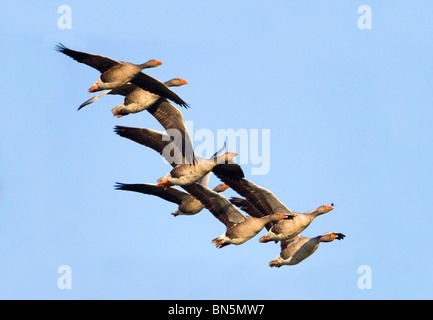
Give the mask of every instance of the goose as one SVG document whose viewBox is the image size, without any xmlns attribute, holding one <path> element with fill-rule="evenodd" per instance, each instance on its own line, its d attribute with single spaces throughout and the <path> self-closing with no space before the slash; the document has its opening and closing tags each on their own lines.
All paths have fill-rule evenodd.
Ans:
<svg viewBox="0 0 433 320">
<path fill-rule="evenodd" d="M 284 265 L 294 265 L 298 264 L 310 256 L 316 251 L 318 247 L 321 242 L 331 242 L 335 240 L 335 239 L 340 240 L 344 239 L 345 235 L 341 233 L 329 232 L 313 238 L 305 237 L 298 235 L 288 241 L 281 241 L 281 251 L 279 255 L 269 263 L 269 267 L 280 267 Z"/>
<path fill-rule="evenodd" d="M 271 241 L 284 241 L 293 238 L 307 228 L 308 226 L 318 215 L 326 213 L 334 209 L 332 206 L 322 205 L 322 206 L 304 213 L 300 213 L 292 211 L 294 217 L 293 219 L 274 224 L 270 224 L 266 226 L 268 233 L 259 239 L 260 242 L 265 243 Z M 230 202 L 252 216 L 258 217 L 263 216 L 260 211 L 253 206 L 245 199 L 235 197 L 231 197 Z"/>
<path fill-rule="evenodd" d="M 78 109 L 79 110 L 101 98 L 103 96 L 107 94 L 114 95 L 121 95 L 125 96 L 125 98 L 121 105 L 118 106 L 113 109 L 112 110 L 113 115 L 119 118 L 126 115 L 130 113 L 137 113 L 146 109 L 154 103 L 156 102 L 159 96 L 144 90 L 130 83 L 128 83 L 117 88 L 109 90 L 106 90 L 91 98 L 87 100 L 80 105 Z M 187 81 L 180 78 L 175 78 L 163 83 L 168 87 L 181 86 L 189 83 Z"/>
<path fill-rule="evenodd" d="M 237 164 L 231 161 L 238 153 L 228 152 L 221 155 L 215 155 L 210 159 L 199 158 L 194 156 L 190 139 L 182 139 L 174 137 L 173 142 L 168 134 L 145 128 L 134 128 L 130 127 L 116 126 L 115 131 L 118 135 L 125 137 L 153 149 L 162 155 L 173 168 L 171 171 L 157 181 L 157 185 L 166 189 L 174 185 L 178 185 L 182 186 L 196 182 L 211 172 L 217 172 L 221 175 L 230 177 L 235 180 L 244 177 L 243 169 Z M 181 140 L 182 144 L 176 142 L 176 140 Z M 186 128 L 183 134 L 187 135 Z M 187 146 L 183 147 L 184 142 Z"/>
<path fill-rule="evenodd" d="M 131 113 L 137 113 L 142 111 L 146 109 L 152 105 L 158 100 L 159 96 L 149 92 L 137 87 L 126 96 L 123 102 L 112 110 L 113 115 L 118 118 L 127 115 Z M 188 81 L 180 78 L 175 78 L 164 83 L 167 87 L 180 86 L 188 84 Z"/>
<path fill-rule="evenodd" d="M 174 188 L 170 188 L 166 190 L 154 184 L 129 184 L 117 183 L 116 189 L 121 190 L 125 190 L 143 193 L 143 194 L 154 195 L 159 197 L 170 202 L 178 204 L 178 208 L 172 214 L 173 216 L 186 215 L 190 216 L 197 214 L 202 211 L 204 207 L 202 203 L 190 194 L 184 191 Z M 229 187 L 222 183 L 213 189 L 213 191 L 218 193 L 223 192 Z"/>
<path fill-rule="evenodd" d="M 72 50 L 60 43 L 56 46 L 56 50 L 70 57 L 80 63 L 86 64 L 98 70 L 101 74 L 97 81 L 92 84 L 88 92 L 94 92 L 109 89 L 114 89 L 126 84 L 129 82 L 147 91 L 170 100 L 182 106 L 187 108 L 188 104 L 161 82 L 141 72 L 143 69 L 156 67 L 162 64 L 159 60 L 152 59 L 142 64 L 135 64 L 114 60 L 104 56 Z"/>
<path fill-rule="evenodd" d="M 334 207 L 324 205 L 305 213 L 300 213 L 294 212 L 286 207 L 271 191 L 257 185 L 246 179 L 241 179 L 235 180 L 223 175 L 216 174 L 222 181 L 239 194 L 244 197 L 247 201 L 234 200 L 232 204 L 242 206 L 246 210 L 250 209 L 249 213 L 255 215 L 269 215 L 275 212 L 279 212 L 291 214 L 295 217 L 290 220 L 282 221 L 272 225 L 268 225 L 268 233 L 264 236 L 260 238 L 260 242 L 265 243 L 271 241 L 280 241 L 289 239 L 295 236 L 307 228 L 310 224 L 317 216 L 331 211 Z M 252 213 L 251 208 L 254 208 L 256 213 Z"/>
<path fill-rule="evenodd" d="M 171 188 L 166 190 L 154 184 L 130 184 L 116 183 L 118 184 L 114 187 L 119 190 L 128 190 L 156 196 L 179 205 L 178 209 L 171 214 L 175 216 L 182 215 L 193 215 L 199 213 L 204 207 L 201 202 L 188 193 L 174 188 Z M 146 141 L 145 144 L 152 147 L 161 154 L 163 154 L 160 150 L 164 149 L 169 142 L 165 143 L 162 137 L 164 133 L 148 129 L 130 128 L 125 129 L 130 132 L 133 131 L 139 131 L 135 134 L 131 133 L 130 135 L 136 138 L 140 135 L 141 141 Z M 210 179 L 210 172 L 199 181 L 200 184 L 207 187 Z M 212 189 L 216 192 L 223 192 L 229 187 L 223 183 Z M 213 155 L 213 157 L 222 154 L 225 148 L 225 143 L 222 148 Z M 122 132 L 124 130 L 117 128 L 118 132 Z M 176 167 L 176 163 L 172 163 L 172 167 Z"/>
<path fill-rule="evenodd" d="M 257 218 L 244 215 L 221 194 L 211 190 L 208 188 L 197 183 L 193 183 L 182 187 L 201 202 L 205 208 L 209 210 L 214 216 L 226 226 L 226 232 L 219 237 L 212 240 L 212 243 L 219 249 L 231 244 L 236 245 L 242 244 L 254 237 L 262 230 L 267 223 L 280 221 L 284 219 L 291 219 L 293 216 L 282 213 L 274 213 L 268 216 Z"/>
</svg>

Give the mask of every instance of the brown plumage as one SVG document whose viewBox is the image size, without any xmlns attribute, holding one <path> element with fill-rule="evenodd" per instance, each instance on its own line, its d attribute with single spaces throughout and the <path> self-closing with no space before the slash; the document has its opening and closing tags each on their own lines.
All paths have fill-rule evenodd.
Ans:
<svg viewBox="0 0 433 320">
<path fill-rule="evenodd" d="M 134 64 L 126 62 L 117 61 L 101 55 L 98 55 L 72 50 L 61 44 L 56 46 L 56 50 L 70 57 L 76 61 L 90 66 L 101 72 L 99 79 L 95 82 L 89 90 L 89 92 L 93 92 L 108 89 L 113 89 L 122 86 L 129 82 L 147 91 L 170 100 L 184 107 L 189 107 L 183 100 L 160 81 L 145 74 L 140 71 L 146 68 L 151 68 L 161 65 L 159 61 L 152 59 L 143 64 Z"/>
<path fill-rule="evenodd" d="M 190 194 L 184 191 L 174 188 L 165 189 L 161 188 L 154 184 L 129 184 L 117 183 L 115 187 L 118 190 L 126 190 L 131 191 L 138 192 L 149 195 L 154 195 L 173 203 L 177 203 L 178 207 L 176 211 L 171 214 L 175 216 L 182 215 L 194 215 L 202 211 L 204 207 L 202 203 Z M 223 192 L 229 187 L 224 184 L 220 184 L 212 190 L 219 193 Z"/>
</svg>

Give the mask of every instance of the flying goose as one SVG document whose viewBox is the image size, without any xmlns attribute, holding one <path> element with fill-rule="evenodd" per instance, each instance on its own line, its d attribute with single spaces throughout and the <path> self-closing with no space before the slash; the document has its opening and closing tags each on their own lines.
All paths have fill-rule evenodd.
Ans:
<svg viewBox="0 0 433 320">
<path fill-rule="evenodd" d="M 222 235 L 212 240 L 212 242 L 217 248 L 221 248 L 231 244 L 238 245 L 244 243 L 258 234 L 264 227 L 268 223 L 292 218 L 292 216 L 282 213 L 274 213 L 268 216 L 257 218 L 255 217 L 245 216 L 222 195 L 209 189 L 197 183 L 193 183 L 182 187 L 197 199 L 219 220 L 226 226 L 226 232 Z"/>
<path fill-rule="evenodd" d="M 143 193 L 143 194 L 154 195 L 159 197 L 170 202 L 176 203 L 179 207 L 172 214 L 173 216 L 184 215 L 194 215 L 202 211 L 204 207 L 202 203 L 190 194 L 184 191 L 174 188 L 164 189 L 154 184 L 129 184 L 117 183 L 116 189 L 121 190 L 125 190 Z M 222 183 L 212 190 L 219 193 L 223 192 L 229 187 Z"/>
<path fill-rule="evenodd" d="M 127 115 L 131 113 L 137 113 L 142 111 L 146 109 L 152 105 L 158 100 L 159 96 L 151 93 L 142 89 L 138 87 L 133 90 L 127 95 L 125 97 L 124 101 L 118 106 L 112 109 L 112 114 L 118 118 Z M 176 78 L 163 83 L 168 87 L 177 86 L 181 86 L 187 84 L 189 82 L 180 78 Z"/>
<path fill-rule="evenodd" d="M 217 172 L 221 175 L 228 176 L 235 180 L 242 178 L 244 174 L 241 167 L 237 164 L 231 161 L 237 154 L 232 152 L 227 152 L 221 155 L 215 155 L 210 159 L 206 159 L 195 157 L 192 150 L 192 144 L 189 139 L 182 140 L 181 137 L 174 137 L 174 141 L 171 140 L 169 135 L 152 129 L 115 126 L 115 132 L 121 136 L 132 140 L 153 149 L 162 155 L 173 168 L 171 171 L 157 181 L 157 185 L 166 188 L 176 185 L 182 186 L 196 182 L 211 172 Z M 189 144 L 183 147 L 184 142 Z M 176 135 L 182 135 L 179 131 Z M 181 140 L 181 142 L 175 140 Z"/>
<path fill-rule="evenodd" d="M 94 92 L 109 89 L 114 89 L 130 82 L 135 85 L 147 91 L 170 100 L 184 107 L 189 107 L 183 100 L 160 81 L 145 74 L 141 71 L 146 68 L 151 68 L 163 64 L 159 61 L 152 59 L 143 64 L 134 64 L 126 62 L 116 61 L 107 57 L 69 49 L 62 44 L 57 44 L 56 50 L 70 57 L 78 62 L 86 64 L 98 70 L 101 74 L 97 81 L 91 87 L 88 92 Z"/>
<path fill-rule="evenodd" d="M 260 242 L 277 241 L 287 240 L 295 236 L 307 228 L 310 224 L 317 216 L 331 211 L 334 207 L 324 205 L 305 213 L 300 213 L 294 212 L 286 207 L 272 192 L 245 179 L 234 180 L 229 177 L 215 174 L 226 184 L 247 200 L 247 202 L 237 198 L 231 200 L 233 204 L 239 206 L 250 214 L 255 216 L 262 215 L 269 215 L 275 212 L 286 213 L 294 215 L 294 219 L 283 221 L 267 226 L 268 232 L 266 235 L 260 238 Z"/>
<path fill-rule="evenodd" d="M 161 198 L 179 205 L 178 209 L 172 213 L 174 216 L 181 215 L 193 215 L 199 213 L 204 207 L 201 202 L 188 193 L 175 188 L 164 189 L 154 184 L 129 184 L 117 183 L 116 189 L 121 190 L 125 190 L 139 192 L 146 194 L 158 196 Z M 153 132 L 149 129 L 139 130 L 142 138 L 147 141 L 151 140 L 156 141 L 162 141 L 162 136 L 164 133 Z M 212 189 L 216 192 L 223 192 L 229 187 L 223 183 Z M 200 184 L 207 187 L 209 182 L 210 172 L 199 181 Z M 225 148 L 225 145 L 212 156 L 216 156 L 222 154 Z M 161 139 L 149 138 L 151 136 L 156 137 L 157 135 L 161 135 Z M 163 147 L 159 147 L 158 151 L 164 148 Z M 177 165 L 172 164 L 174 168 Z M 147 134 L 149 137 L 146 139 Z"/>
<path fill-rule="evenodd" d="M 321 242 L 331 242 L 336 239 L 340 240 L 344 239 L 345 235 L 341 233 L 330 232 L 321 235 L 317 237 L 311 238 L 305 237 L 298 235 L 288 241 L 281 241 L 281 251 L 279 255 L 273 260 L 269 264 L 270 267 L 280 267 L 284 265 L 294 265 L 298 264 L 302 261 L 310 256 L 316 251 L 318 247 Z"/>
<path fill-rule="evenodd" d="M 114 95 L 121 95 L 125 96 L 125 98 L 121 105 L 118 106 L 113 109 L 112 110 L 113 115 L 119 118 L 126 115 L 130 113 L 137 113 L 146 109 L 153 104 L 158 100 L 159 96 L 144 90 L 130 83 L 128 83 L 117 88 L 109 90 L 105 90 L 92 98 L 87 100 L 79 106 L 78 110 L 82 109 L 83 107 L 92 103 L 99 99 L 103 96 L 107 94 Z M 187 81 L 180 78 L 175 78 L 163 83 L 168 87 L 181 86 L 189 83 Z"/>
</svg>

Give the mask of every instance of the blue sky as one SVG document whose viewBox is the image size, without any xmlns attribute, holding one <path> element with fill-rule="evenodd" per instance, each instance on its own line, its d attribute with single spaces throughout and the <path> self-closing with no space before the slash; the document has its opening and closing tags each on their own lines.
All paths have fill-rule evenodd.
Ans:
<svg viewBox="0 0 433 320">
<path fill-rule="evenodd" d="M 4 46 L 0 52 L 3 108 L 0 149 L 0 299 L 30 299 L 431 299 L 433 283 L 432 252 L 428 243 L 433 221 L 429 208 L 433 188 L 432 73 L 433 37 L 432 1 L 371 1 L 276 1 L 271 4 L 260 1 L 193 1 L 135 2 L 95 1 L 89 2 L 65 1 L 5 3 L 1 14 L 0 31 Z M 200 145 L 199 129 L 215 132 L 222 129 L 270 132 L 270 171 L 265 175 L 252 175 L 252 163 L 242 164 L 248 179 L 273 191 L 290 209 L 303 212 L 324 204 L 336 203 L 333 211 L 316 219 L 301 235 L 310 237 L 331 231 L 345 233 L 345 240 L 321 244 L 316 253 L 297 266 L 272 269 L 267 265 L 279 252 L 278 245 L 258 243 L 259 236 L 240 246 L 230 246 L 218 251 L 210 241 L 224 232 L 225 227 L 206 210 L 193 217 L 171 217 L 176 206 L 158 198 L 114 190 L 113 183 L 154 183 L 170 169 L 155 152 L 113 134 L 113 126 L 118 125 L 163 129 L 147 112 L 116 119 L 109 111 L 123 100 L 109 95 L 77 112 L 77 107 L 92 95 L 86 92 L 99 73 L 53 50 L 59 41 L 73 49 L 106 55 L 115 59 L 141 63 L 153 58 L 163 61 L 163 65 L 147 73 L 163 81 L 179 76 L 189 81 L 189 85 L 174 89 L 192 108 L 183 111 L 185 120 L 193 122 L 194 145 Z M 369 5 L 372 11 L 372 30 L 358 29 L 358 6 Z M 71 267 L 72 290 L 59 290 L 57 269 L 63 264 Z M 72 11 L 72 29 L 60 30 L 58 24 L 60 5 L 68 5 Z M 358 267 L 370 266 L 372 289 L 360 289 Z M 220 182 L 212 176 L 211 187 Z M 230 151 L 241 147 L 228 144 Z M 225 196 L 237 195 L 229 189 Z"/>
</svg>

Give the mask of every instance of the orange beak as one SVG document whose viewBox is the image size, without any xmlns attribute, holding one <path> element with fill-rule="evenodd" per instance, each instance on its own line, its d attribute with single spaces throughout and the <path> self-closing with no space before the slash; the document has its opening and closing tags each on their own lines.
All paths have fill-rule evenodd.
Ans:
<svg viewBox="0 0 433 320">
<path fill-rule="evenodd" d="M 96 83 L 95 85 L 91 87 L 88 91 L 89 92 L 94 92 L 98 90 L 98 86 Z"/>
<path fill-rule="evenodd" d="M 156 66 L 158 66 L 162 64 L 162 62 L 157 60 L 155 60 Z"/>
<path fill-rule="evenodd" d="M 181 84 L 184 85 L 190 83 L 188 81 L 181 79 Z"/>
<path fill-rule="evenodd" d="M 225 184 L 224 183 L 222 187 L 225 189 L 223 190 L 225 190 L 229 188 L 229 186 Z"/>
<path fill-rule="evenodd" d="M 157 187 L 158 186 L 162 186 L 168 183 L 168 178 L 160 178 L 162 179 L 158 179 Z"/>
<path fill-rule="evenodd" d="M 276 260 L 272 260 L 269 264 L 270 267 L 274 267 L 277 266 L 278 262 Z"/>
<path fill-rule="evenodd" d="M 331 211 L 332 210 L 335 208 L 331 206 L 326 206 L 327 210 Z"/>
</svg>

